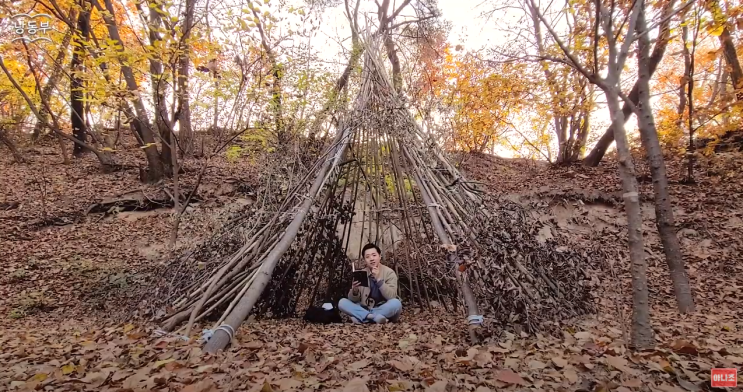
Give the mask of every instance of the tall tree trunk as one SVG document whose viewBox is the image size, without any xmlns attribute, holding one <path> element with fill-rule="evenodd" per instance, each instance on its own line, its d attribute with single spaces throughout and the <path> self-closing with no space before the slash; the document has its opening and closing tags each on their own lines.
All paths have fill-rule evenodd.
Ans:
<svg viewBox="0 0 743 392">
<path fill-rule="evenodd" d="M 170 120 L 166 103 L 165 96 L 167 84 L 163 79 L 163 66 L 161 61 L 157 59 L 157 54 L 151 53 L 149 59 L 152 88 L 153 101 L 155 106 L 155 124 L 162 141 L 161 159 L 165 172 L 168 176 L 172 175 L 173 166 L 172 161 L 171 154 L 177 153 L 174 138 L 171 132 Z M 160 1 L 156 0 L 149 0 L 148 34 L 151 45 L 155 48 L 160 47 L 162 42 L 161 36 L 159 32 L 162 24 L 161 19 L 162 5 Z M 140 4 L 138 4 L 139 11 L 146 19 L 147 16 L 142 9 Z"/>
<path fill-rule="evenodd" d="M 283 107 L 281 93 L 281 84 L 284 72 L 283 67 L 278 62 L 275 54 L 269 42 L 261 20 L 257 25 L 261 39 L 261 44 L 267 56 L 272 68 L 271 71 L 273 77 L 271 91 L 271 98 L 269 105 L 274 118 L 275 134 L 276 134 L 280 151 L 285 151 L 288 147 L 289 137 L 283 119 Z M 253 13 L 256 19 L 260 19 L 259 13 L 253 8 Z"/>
<path fill-rule="evenodd" d="M 605 83 L 605 92 L 607 103 L 612 119 L 612 126 L 616 140 L 618 160 L 618 168 L 624 192 L 623 196 L 628 224 L 629 253 L 631 264 L 633 306 L 631 346 L 638 349 L 651 348 L 655 346 L 654 335 L 650 320 L 650 314 L 649 295 L 647 281 L 647 264 L 644 252 L 644 243 L 642 229 L 642 218 L 635 169 L 624 125 L 626 121 L 624 117 L 624 112 L 619 104 L 620 77 L 629 46 L 622 43 L 620 52 L 617 53 L 618 44 L 611 28 L 605 27 L 605 37 L 609 43 L 610 56 L 609 70 Z M 625 42 L 629 42 L 635 38 L 634 32 L 638 18 L 644 17 L 644 0 L 639 0 L 630 11 L 633 15 L 629 18 L 628 31 L 624 38 Z M 600 14 L 611 15 L 604 9 Z M 607 21 L 604 26 L 611 26 L 611 21 Z"/>
<path fill-rule="evenodd" d="M 609 109 L 612 114 L 612 126 L 615 130 L 620 177 L 622 181 L 624 202 L 628 223 L 628 232 L 631 266 L 633 307 L 631 343 L 633 347 L 640 348 L 650 347 L 654 345 L 652 328 L 650 323 L 649 302 L 649 296 L 647 282 L 647 264 L 645 259 L 642 229 L 642 221 L 638 190 L 635 174 L 635 170 L 630 151 L 624 127 L 625 122 L 623 112 L 619 105 L 619 100 L 616 93 L 612 94 L 606 94 Z"/>
<path fill-rule="evenodd" d="M 357 0 L 355 7 L 352 12 L 349 4 L 349 0 L 344 1 L 351 32 L 351 36 L 352 44 L 351 55 L 348 63 L 341 75 L 333 87 L 330 97 L 318 114 L 316 115 L 315 119 L 309 128 L 309 139 L 314 140 L 315 136 L 321 125 L 325 120 L 330 112 L 336 109 L 339 96 L 346 86 L 350 77 L 352 71 L 356 66 L 365 48 L 360 43 L 358 32 L 358 11 L 360 0 Z"/>
<path fill-rule="evenodd" d="M 41 93 L 40 89 L 38 87 L 42 85 L 40 78 L 39 79 L 40 72 L 38 72 L 32 61 L 32 55 L 26 42 L 23 42 L 26 56 L 24 56 L 27 61 L 27 64 L 29 68 L 29 72 L 32 76 L 39 92 L 39 96 L 41 100 L 41 104 L 47 107 L 47 113 L 51 114 L 52 118 L 56 121 L 56 117 L 51 112 L 51 107 L 49 103 Z M 67 165 L 70 163 L 69 156 L 64 142 L 61 137 L 59 132 L 60 128 L 58 123 L 55 123 L 55 127 L 57 139 L 63 159 L 63 164 Z M 39 115 L 37 119 L 42 119 Z"/>
<path fill-rule="evenodd" d="M 684 26 L 683 39 L 685 54 L 688 58 L 688 68 L 686 74 L 687 91 L 686 98 L 688 109 L 687 123 L 689 138 L 687 149 L 687 176 L 686 181 L 690 183 L 694 181 L 693 168 L 695 160 L 694 149 L 694 137 L 695 129 L 693 125 L 694 119 L 696 115 L 693 97 L 694 87 L 695 59 L 696 47 L 698 40 L 698 36 L 700 25 L 700 20 L 698 16 L 695 24 L 694 33 L 692 39 L 692 48 L 690 54 L 688 49 L 686 35 L 689 27 Z"/>
<path fill-rule="evenodd" d="M 580 102 L 580 110 L 578 111 L 577 118 L 574 125 L 577 129 L 577 134 L 576 141 L 571 152 L 570 162 L 576 162 L 582 159 L 585 152 L 586 143 L 591 129 L 590 122 L 591 112 L 593 108 L 595 87 L 593 84 L 589 84 L 582 92 Z"/>
<path fill-rule="evenodd" d="M 142 138 L 142 133 L 140 123 L 137 118 L 130 102 L 124 98 L 118 101 L 119 109 L 125 116 L 131 130 L 137 141 L 140 146 L 144 146 L 145 144 Z M 99 52 L 90 47 L 88 47 L 88 53 L 96 60 L 105 80 L 110 84 L 116 84 L 120 83 L 121 77 L 123 72 L 120 70 L 119 81 L 114 81 L 111 77 L 108 65 Z M 94 32 L 90 35 L 93 41 L 100 52 L 101 47 Z M 143 181 L 147 180 L 146 176 Z M 117 125 L 117 127 L 117 133 L 119 130 Z M 95 135 L 92 132 L 91 135 Z"/>
<path fill-rule="evenodd" d="M 693 68 L 694 56 L 689 50 L 688 45 L 688 23 L 686 23 L 686 9 L 679 15 L 683 26 L 681 35 L 682 41 L 682 50 L 684 61 L 684 67 L 683 76 L 681 79 L 678 94 L 679 94 L 678 119 L 676 123 L 679 129 L 683 130 L 686 125 L 689 136 L 689 141 L 686 154 L 687 160 L 687 181 L 693 181 L 693 172 L 694 152 L 693 135 L 694 131 L 693 126 L 694 113 L 693 98 L 692 94 L 694 85 L 693 76 L 694 72 Z M 695 33 L 692 44 L 695 49 L 698 29 L 698 19 L 695 25 Z M 684 115 L 688 103 L 688 122 L 684 125 Z M 710 103 L 714 102 L 714 98 L 711 98 Z M 713 91 L 713 96 L 717 93 Z"/>
<path fill-rule="evenodd" d="M 589 71 L 573 54 L 562 41 L 542 15 L 538 13 L 539 20 L 544 24 L 563 52 L 569 58 L 571 65 L 604 91 L 612 120 L 611 126 L 616 137 L 619 175 L 622 181 L 623 196 L 628 225 L 629 254 L 631 263 L 633 310 L 631 345 L 636 348 L 651 348 L 655 345 L 654 334 L 650 321 L 650 311 L 647 278 L 647 264 L 645 260 L 642 227 L 642 218 L 635 170 L 624 125 L 625 123 L 624 112 L 620 106 L 620 77 L 630 51 L 631 43 L 637 38 L 635 34 L 638 18 L 644 18 L 644 0 L 640 0 L 632 4 L 629 16 L 626 20 L 626 33 L 620 42 L 618 39 L 620 32 L 614 32 L 615 23 L 612 13 L 603 2 L 598 1 L 593 4 L 596 8 L 595 31 L 601 26 L 608 51 L 607 77 L 600 77 L 596 69 Z M 599 36 L 595 33 L 594 48 L 598 48 Z M 532 7 L 536 8 L 535 0 L 530 0 Z"/>
<path fill-rule="evenodd" d="M 64 36 L 60 45 L 59 50 L 54 60 L 52 73 L 48 79 L 41 92 L 42 100 L 49 100 L 53 91 L 63 74 L 63 66 L 69 44 L 73 34 L 73 30 L 71 27 Z M 46 127 L 43 125 L 49 122 L 49 114 L 44 106 L 39 108 L 42 120 L 37 120 L 32 135 L 32 140 L 37 140 Z M 74 8 L 70 14 L 70 20 L 73 20 L 77 18 L 77 12 Z"/>
<path fill-rule="evenodd" d="M 194 24 L 194 20 L 195 0 L 185 0 L 186 5 L 182 35 L 180 41 L 181 45 L 179 59 L 179 67 L 177 83 L 178 89 L 177 97 L 178 101 L 177 119 L 179 124 L 179 144 L 184 154 L 189 155 L 193 153 L 193 132 L 191 120 L 189 86 L 190 44 L 189 40 Z"/>
<path fill-rule="evenodd" d="M 141 139 L 148 163 L 148 180 L 154 182 L 163 178 L 164 173 L 164 169 L 163 165 L 147 113 L 140 95 L 138 86 L 132 70 L 130 66 L 124 61 L 121 61 L 121 70 L 129 91 L 133 94 L 133 104 L 137 115 L 132 119 L 132 126 Z M 102 8 L 98 0 L 91 0 L 102 14 L 111 38 L 118 46 L 120 51 L 124 52 L 124 44 L 120 36 L 118 28 L 114 18 L 114 9 L 111 0 L 104 0 L 106 11 Z"/>
<path fill-rule="evenodd" d="M 649 63 L 649 67 L 650 75 L 652 76 L 663 57 L 670 38 L 670 24 L 672 12 L 674 12 L 674 7 L 675 0 L 669 0 L 664 7 L 662 14 L 662 22 L 659 27 L 659 32 Z M 608 149 L 614 141 L 613 124 L 601 137 L 589 154 L 584 158 L 583 163 L 586 166 L 598 166 Z M 629 98 L 633 104 L 637 105 L 638 101 L 638 86 L 636 81 L 629 95 Z M 626 123 L 632 115 L 632 108 L 626 103 L 622 106 L 623 120 Z"/>
<path fill-rule="evenodd" d="M 714 83 L 713 84 L 713 90 L 709 97 L 708 104 L 707 102 L 706 107 L 711 107 L 717 100 L 721 91 L 722 80 L 728 75 L 724 72 L 725 66 L 723 65 L 724 59 L 722 56 L 719 60 L 720 63 L 717 68 L 717 71 Z M 709 114 L 705 114 L 702 118 L 702 122 L 706 122 L 710 120 L 711 116 Z M 687 74 L 686 70 L 683 74 Z"/>
<path fill-rule="evenodd" d="M 73 53 L 70 65 L 71 82 L 70 89 L 71 93 L 70 102 L 71 112 L 70 112 L 73 137 L 85 144 L 87 141 L 87 131 L 85 122 L 84 89 L 84 82 L 81 75 L 84 71 L 82 64 L 82 60 L 85 53 L 85 46 L 88 40 L 90 32 L 90 5 L 87 0 L 79 0 L 79 4 L 81 8 L 78 18 L 75 35 L 75 43 L 73 46 Z M 83 154 L 84 150 L 81 144 L 75 143 L 73 149 L 73 156 L 79 156 Z"/>
<path fill-rule="evenodd" d="M 729 78 L 729 73 L 724 71 L 721 80 L 720 94 L 723 99 L 727 99 L 728 91 L 727 92 L 728 86 L 727 81 Z M 722 125 L 727 130 L 730 124 L 731 111 L 728 109 L 723 112 L 722 117 Z"/>
<path fill-rule="evenodd" d="M 718 0 L 711 0 L 706 3 L 713 16 L 714 23 L 722 26 L 723 28 L 719 38 L 725 60 L 730 69 L 729 73 L 732 81 L 737 101 L 743 101 L 743 72 L 737 54 L 736 48 L 728 26 L 728 19 L 720 7 Z"/>
<path fill-rule="evenodd" d="M 577 115 L 576 119 L 571 126 L 574 128 L 577 135 L 570 151 L 568 151 L 568 162 L 574 162 L 579 161 L 582 157 L 587 140 L 588 135 L 590 131 L 590 111 L 581 110 Z"/>
<path fill-rule="evenodd" d="M 389 12 L 390 0 L 383 0 L 381 5 L 378 3 L 378 19 L 380 23 L 380 29 L 379 33 L 384 34 L 384 43 L 388 58 L 392 66 L 392 75 L 393 87 L 398 93 L 402 93 L 402 80 L 400 60 L 392 38 L 390 29 L 392 28 L 391 24 L 394 19 L 405 6 L 410 3 L 410 0 L 404 0 L 398 8 L 391 15 Z"/>
<path fill-rule="evenodd" d="M 401 67 L 399 57 L 392 38 L 389 31 L 385 33 L 384 43 L 387 53 L 389 59 L 392 66 L 392 76 L 393 86 L 398 93 L 402 95 L 402 82 Z"/>
<path fill-rule="evenodd" d="M 560 113 L 560 109 L 565 106 L 565 98 L 558 98 L 558 93 L 561 89 L 557 85 L 554 74 L 550 70 L 546 62 L 541 63 L 549 91 L 550 99 L 553 106 L 553 121 L 555 128 L 555 133 L 558 143 L 557 155 L 555 163 L 560 164 L 569 162 L 568 153 L 571 149 L 568 142 L 567 127 L 568 129 L 568 117 Z M 540 22 L 537 15 L 538 10 L 527 3 L 532 22 L 537 48 L 540 55 L 544 55 L 545 51 Z"/>
<path fill-rule="evenodd" d="M 566 157 L 565 153 L 568 149 L 568 140 L 567 132 L 568 118 L 564 116 L 560 116 L 554 115 L 553 118 L 554 118 L 555 132 L 557 137 L 558 145 L 556 161 L 557 164 L 561 164 L 565 163 Z M 562 102 L 558 105 L 562 107 Z"/>
<path fill-rule="evenodd" d="M 684 69 L 682 78 L 679 85 L 679 105 L 677 111 L 679 118 L 677 124 L 681 129 L 683 126 L 683 115 L 686 109 L 687 101 L 687 96 L 686 92 L 689 78 L 691 78 L 690 70 L 691 68 L 691 56 L 687 46 L 688 38 L 688 25 L 684 24 L 682 28 L 681 36 L 682 40 L 682 52 L 684 60 Z M 682 12 L 680 18 L 682 22 L 686 20 L 686 12 Z"/>
<path fill-rule="evenodd" d="M 656 223 L 663 247 L 672 280 L 678 308 L 681 313 L 689 313 L 694 311 L 694 302 L 688 277 L 685 270 L 683 258 L 676 232 L 673 209 L 668 189 L 668 180 L 664 161 L 650 102 L 650 72 L 649 68 L 650 56 L 650 44 L 648 34 L 643 34 L 639 37 L 638 80 L 638 88 L 639 107 L 638 122 L 643 146 L 647 154 L 653 183 L 656 218 Z M 638 34 L 645 30 L 646 26 L 643 8 L 638 18 L 637 27 Z"/>
<path fill-rule="evenodd" d="M 219 89 L 219 80 L 217 75 L 216 69 L 211 73 L 214 84 L 214 91 L 215 89 L 214 98 L 214 104 L 212 130 L 216 135 L 218 131 L 219 107 L 219 97 L 218 93 Z M 215 65 L 216 67 L 216 60 Z"/>
</svg>

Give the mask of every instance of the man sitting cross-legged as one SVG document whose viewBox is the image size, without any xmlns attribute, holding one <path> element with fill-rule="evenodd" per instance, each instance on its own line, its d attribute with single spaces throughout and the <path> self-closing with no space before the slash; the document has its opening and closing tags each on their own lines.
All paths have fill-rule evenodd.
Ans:
<svg viewBox="0 0 743 392">
<path fill-rule="evenodd" d="M 363 287 L 360 282 L 354 281 L 348 295 L 348 299 L 344 298 L 340 300 L 338 306 L 339 310 L 350 316 L 354 323 L 366 323 L 373 322 L 381 324 L 397 320 L 402 312 L 402 303 L 397 297 L 397 276 L 394 270 L 380 263 L 381 251 L 376 245 L 370 243 L 363 247 L 362 252 L 366 265 L 366 269 L 368 276 L 368 287 Z"/>
</svg>

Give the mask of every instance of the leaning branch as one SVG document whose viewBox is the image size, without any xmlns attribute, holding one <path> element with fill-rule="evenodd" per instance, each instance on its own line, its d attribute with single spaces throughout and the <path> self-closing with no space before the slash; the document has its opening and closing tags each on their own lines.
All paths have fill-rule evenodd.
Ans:
<svg viewBox="0 0 743 392">
<path fill-rule="evenodd" d="M 439 15 L 433 14 L 431 15 L 425 16 L 417 19 L 404 21 L 390 26 L 388 30 L 393 30 L 400 27 L 410 24 L 417 23 L 427 20 L 432 19 L 437 17 Z"/>
<path fill-rule="evenodd" d="M 640 6 L 636 0 L 634 1 L 633 6 L 629 24 L 628 29 L 623 42 L 619 53 L 619 57 L 616 63 L 616 67 L 617 76 L 623 68 L 629 53 L 629 49 L 633 42 L 632 38 L 635 32 L 635 28 L 640 11 Z M 620 79 L 617 77 L 617 82 Z"/>
<path fill-rule="evenodd" d="M 663 25 L 669 22 L 672 17 L 679 13 L 683 11 L 688 7 L 696 2 L 696 0 L 690 0 L 680 6 L 679 8 L 668 13 L 661 19 L 657 22 L 653 24 L 640 33 L 635 36 L 634 39 L 638 39 L 645 35 L 650 31 L 658 27 Z"/>
<path fill-rule="evenodd" d="M 541 149 L 536 146 L 520 131 L 518 129 L 515 125 L 509 122 L 506 123 L 514 129 L 524 140 L 524 141 L 532 147 L 537 151 L 544 157 L 546 158 L 548 162 L 551 162 L 551 160 Z"/>
<path fill-rule="evenodd" d="M 550 34 L 564 53 L 570 60 L 571 64 L 569 64 L 591 81 L 600 86 L 604 83 L 592 73 L 583 67 L 578 60 L 560 38 L 551 26 L 547 22 L 542 14 L 539 10 L 534 0 L 529 0 L 533 9 L 535 14 L 545 26 Z"/>
</svg>

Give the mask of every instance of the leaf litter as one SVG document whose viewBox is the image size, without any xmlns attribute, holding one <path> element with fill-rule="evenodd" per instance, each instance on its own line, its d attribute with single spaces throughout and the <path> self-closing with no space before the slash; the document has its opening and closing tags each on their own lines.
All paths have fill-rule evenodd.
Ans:
<svg viewBox="0 0 743 392">
<path fill-rule="evenodd" d="M 544 390 L 573 391 L 690 391 L 705 390 L 712 367 L 740 367 L 743 361 L 743 325 L 736 315 L 741 303 L 741 229 L 730 217 L 742 217 L 740 208 L 741 173 L 721 181 L 715 176 L 698 175 L 705 192 L 672 184 L 672 192 L 679 205 L 678 225 L 697 304 L 697 314 L 678 315 L 658 241 L 651 236 L 648 243 L 653 325 L 658 343 L 654 350 L 633 353 L 626 345 L 630 311 L 629 280 L 621 252 L 624 246 L 621 224 L 605 226 L 602 246 L 617 255 L 615 265 L 599 267 L 614 269 L 616 276 L 596 276 L 605 291 L 593 294 L 601 309 L 597 315 L 556 324 L 557 333 L 530 335 L 512 330 L 497 334 L 477 346 L 468 346 L 462 317 L 432 316 L 410 310 L 401 323 L 381 326 L 309 325 L 293 320 L 262 320 L 242 326 L 228 351 L 213 355 L 204 354 L 195 337 L 187 342 L 174 335 L 156 336 L 155 326 L 138 316 L 123 322 L 105 315 L 116 303 L 115 295 L 101 312 L 76 305 L 87 286 L 101 275 L 88 274 L 84 261 L 73 261 L 80 253 L 105 267 L 118 265 L 119 270 L 132 271 L 131 260 L 144 264 L 147 260 L 126 250 L 133 233 L 167 233 L 165 219 L 146 218 L 142 221 L 102 223 L 87 219 L 71 226 L 34 231 L 16 224 L 2 239 L 2 256 L 7 259 L 6 276 L 27 276 L 2 280 L 0 308 L 8 315 L 25 296 L 42 303 L 22 317 L 5 319 L 0 328 L 0 390 L 170 391 L 200 392 L 230 390 L 281 391 L 300 390 L 375 391 L 429 390 L 433 391 Z M 497 165 L 500 192 L 522 192 L 527 182 L 530 189 L 545 189 L 534 193 L 535 201 L 549 194 L 583 212 L 598 199 L 610 201 L 618 188 L 613 164 L 597 169 L 583 167 L 518 169 L 518 162 Z M 558 236 L 569 230 L 575 241 L 598 240 L 587 231 L 580 231 L 574 220 L 555 231 Z M 78 172 L 79 179 L 90 182 L 87 199 L 94 200 L 90 189 L 110 187 L 110 177 L 85 176 Z M 77 207 L 53 201 L 48 214 L 64 215 Z M 80 195 L 54 174 L 61 195 Z M 20 184 L 12 192 L 29 187 L 20 171 L 7 177 Z M 604 193 L 591 199 L 574 190 L 587 187 Z M 680 177 L 682 163 L 668 162 L 670 176 Z M 0 212 L 1 216 L 33 213 L 32 204 L 17 211 Z M 645 195 L 651 194 L 649 184 L 640 184 Z M 207 227 L 194 220 L 194 232 Z M 50 236 L 56 237 L 54 246 L 43 241 Z M 41 287 L 41 296 L 33 297 L 34 287 Z M 714 172 L 714 164 L 703 162 L 709 172 Z M 9 250 L 29 257 L 23 259 L 9 254 Z M 40 244 L 34 249 L 26 245 L 32 240 Z M 21 253 L 17 240 L 28 248 Z M 6 193 L 6 199 L 24 197 Z M 133 184 L 119 183 L 120 190 Z M 87 170 L 82 164 L 72 170 Z M 95 247 L 81 246 L 92 241 Z"/>
<path fill-rule="evenodd" d="M 327 390 L 436 390 L 444 383 L 453 390 L 473 390 L 480 388 L 519 390 L 531 388 L 574 391 L 582 380 L 615 384 L 634 391 L 651 384 L 655 390 L 669 390 L 671 386 L 694 392 L 709 376 L 709 369 L 730 360 L 704 338 L 714 331 L 699 315 L 677 325 L 685 330 L 688 338 L 697 341 L 698 354 L 677 353 L 661 343 L 655 351 L 636 353 L 626 349 L 622 356 L 607 354 L 610 347 L 625 344 L 611 336 L 608 326 L 615 322 L 609 318 L 581 321 L 581 327 L 591 329 L 593 340 L 606 342 L 589 355 L 581 344 L 553 336 L 512 337 L 509 351 L 504 353 L 501 342 L 493 340 L 469 348 L 464 342 L 461 321 L 454 318 L 427 323 L 425 318 L 408 317 L 400 323 L 380 326 L 329 325 L 308 325 L 292 320 L 265 320 L 242 326 L 234 343 L 224 352 L 214 355 L 203 354 L 200 344 L 195 338 L 187 342 L 176 336 L 155 337 L 154 329 L 145 325 L 101 325 L 70 320 L 56 327 L 5 329 L 0 338 L 0 360 L 7 365 L 0 371 L 0 384 L 12 386 L 9 390 L 36 389 L 104 391 L 126 389 L 135 391 L 158 390 L 212 391 L 223 390 L 263 390 L 282 391 L 316 389 Z M 740 355 L 742 334 L 736 331 L 714 339 L 730 352 Z M 413 333 L 417 340 L 402 350 L 397 343 Z M 573 353 L 568 359 L 555 353 Z M 255 340 L 264 343 L 256 349 Z M 739 332 L 741 325 L 733 324 Z"/>
</svg>

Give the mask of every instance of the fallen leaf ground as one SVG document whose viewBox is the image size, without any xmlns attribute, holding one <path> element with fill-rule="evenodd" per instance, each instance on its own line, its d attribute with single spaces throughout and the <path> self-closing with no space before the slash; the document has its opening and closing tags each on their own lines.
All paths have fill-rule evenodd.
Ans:
<svg viewBox="0 0 743 392">
<path fill-rule="evenodd" d="M 616 250 L 617 257 L 597 276 L 604 291 L 596 294 L 600 313 L 577 320 L 563 320 L 554 335 L 522 336 L 503 331 L 474 346 L 467 345 L 463 315 L 449 315 L 442 309 L 419 313 L 409 308 L 400 323 L 380 326 L 308 325 L 296 320 L 261 320 L 242 327 L 228 350 L 215 356 L 203 354 L 196 336 L 188 342 L 175 335 L 158 336 L 157 326 L 127 312 L 149 267 L 163 259 L 172 213 L 169 209 L 109 216 L 80 214 L 91 204 L 104 197 L 136 189 L 156 191 L 137 182 L 136 168 L 113 174 L 100 174 L 91 157 L 70 166 L 49 163 L 58 159 L 52 147 L 39 147 L 29 166 L 12 165 L 7 157 L 0 160 L 0 176 L 7 185 L 0 192 L 0 203 L 19 202 L 19 207 L 0 212 L 0 258 L 3 270 L 0 287 L 0 390 L 183 391 L 251 390 L 262 391 L 302 390 L 395 391 L 409 390 L 458 391 L 514 390 L 597 391 L 706 391 L 711 367 L 743 367 L 743 323 L 741 319 L 743 248 L 742 158 L 737 154 L 701 161 L 695 186 L 681 185 L 683 162 L 668 163 L 678 215 L 678 227 L 698 309 L 692 316 L 676 313 L 670 285 L 656 238 L 648 235 L 653 324 L 658 342 L 656 350 L 635 353 L 627 348 L 630 312 L 629 279 L 622 235 L 621 205 L 601 205 L 614 220 L 601 245 Z M 555 207 L 566 203 L 589 219 L 595 211 L 586 209 L 597 199 L 611 199 L 619 189 L 615 168 L 545 167 L 525 162 L 469 155 L 463 166 L 497 195 Z M 224 211 L 244 195 L 219 188 L 225 177 L 254 184 L 256 176 L 239 164 L 219 162 L 209 175 L 204 200 L 185 217 L 179 246 L 186 246 L 217 225 Z M 571 216 L 569 225 L 555 224 L 554 235 L 572 235 L 583 241 L 599 241 L 577 228 L 581 221 Z M 193 182 L 200 163 L 186 163 L 185 184 Z M 651 182 L 641 183 L 644 198 L 652 195 Z"/>
</svg>

